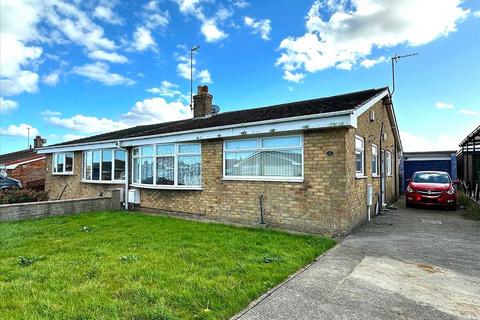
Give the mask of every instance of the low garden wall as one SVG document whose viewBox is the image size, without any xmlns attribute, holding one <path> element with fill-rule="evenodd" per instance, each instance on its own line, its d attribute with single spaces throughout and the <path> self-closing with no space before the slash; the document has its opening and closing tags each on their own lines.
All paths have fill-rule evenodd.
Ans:
<svg viewBox="0 0 480 320">
<path fill-rule="evenodd" d="M 70 214 L 93 211 L 117 210 L 121 208 L 120 197 L 120 190 L 111 190 L 109 195 L 101 197 L 78 199 L 58 200 L 12 204 L 0 205 L 0 221 L 9 221 L 36 218 Z"/>
</svg>

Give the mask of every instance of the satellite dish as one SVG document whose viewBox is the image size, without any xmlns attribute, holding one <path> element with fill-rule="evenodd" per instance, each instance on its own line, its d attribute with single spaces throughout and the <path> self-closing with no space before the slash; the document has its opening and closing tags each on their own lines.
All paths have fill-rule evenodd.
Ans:
<svg viewBox="0 0 480 320">
<path fill-rule="evenodd" d="M 221 108 L 217 105 L 212 105 L 212 111 L 211 109 L 212 114 L 214 114 L 219 113 L 220 109 Z"/>
</svg>

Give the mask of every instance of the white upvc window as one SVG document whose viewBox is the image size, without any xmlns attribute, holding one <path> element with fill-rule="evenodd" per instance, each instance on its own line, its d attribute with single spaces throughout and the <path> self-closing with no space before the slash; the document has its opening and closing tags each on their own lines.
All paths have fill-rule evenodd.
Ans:
<svg viewBox="0 0 480 320">
<path fill-rule="evenodd" d="M 364 140 L 363 138 L 359 136 L 355 136 L 355 169 L 356 175 L 357 177 L 361 177 L 365 176 L 365 149 Z"/>
<path fill-rule="evenodd" d="M 303 182 L 303 139 L 302 135 L 290 135 L 288 136 L 274 136 L 244 139 L 224 140 L 223 165 L 223 179 L 228 180 L 250 180 L 273 181 L 282 181 Z"/>
<path fill-rule="evenodd" d="M 173 143 L 167 144 L 148 145 L 134 148 L 132 154 L 133 161 L 132 162 L 133 184 L 139 186 L 164 189 L 197 189 L 201 188 L 201 143 Z"/>
<path fill-rule="evenodd" d="M 378 154 L 378 149 L 377 145 L 373 144 L 372 143 L 371 156 L 371 164 L 372 176 L 377 177 L 379 176 L 378 167 L 379 167 Z"/>
<path fill-rule="evenodd" d="M 74 170 L 74 153 L 63 152 L 61 153 L 53 153 L 52 158 L 52 172 L 53 174 L 64 175 L 69 175 L 73 174 Z"/>
<path fill-rule="evenodd" d="M 126 153 L 124 150 L 114 149 L 94 149 L 94 150 L 83 151 L 83 165 L 82 180 L 83 182 L 102 183 L 124 183 L 125 179 Z"/>
<path fill-rule="evenodd" d="M 386 151 L 385 158 L 386 156 L 386 172 L 387 176 L 392 176 L 392 158 L 391 153 L 390 151 Z"/>
</svg>

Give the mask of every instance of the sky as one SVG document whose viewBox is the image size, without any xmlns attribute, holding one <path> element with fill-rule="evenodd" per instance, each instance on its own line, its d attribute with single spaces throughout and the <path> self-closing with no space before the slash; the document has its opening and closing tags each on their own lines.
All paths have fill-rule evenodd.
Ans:
<svg viewBox="0 0 480 320">
<path fill-rule="evenodd" d="M 189 106 L 190 74 L 189 48 L 200 46 L 194 57 L 194 86 L 207 85 L 222 112 L 314 98 L 391 85 L 390 57 L 399 54 L 419 53 L 413 57 L 402 59 L 396 65 L 396 88 L 393 98 L 404 151 L 439 150 L 455 150 L 463 138 L 480 124 L 480 1 L 436 0 L 261 0 L 128 0 L 124 1 L 86 0 L 0 0 L 0 154 L 27 148 L 28 136 L 41 135 L 51 144 L 138 125 L 169 121 L 192 117 Z"/>
</svg>

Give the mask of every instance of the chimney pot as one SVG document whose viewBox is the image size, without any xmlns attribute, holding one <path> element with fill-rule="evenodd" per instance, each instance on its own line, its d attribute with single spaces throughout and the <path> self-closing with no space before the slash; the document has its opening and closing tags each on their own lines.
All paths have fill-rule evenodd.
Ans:
<svg viewBox="0 0 480 320">
<path fill-rule="evenodd" d="M 34 148 L 42 148 L 44 143 L 47 141 L 40 136 L 38 135 L 33 139 L 34 141 Z"/>
</svg>

